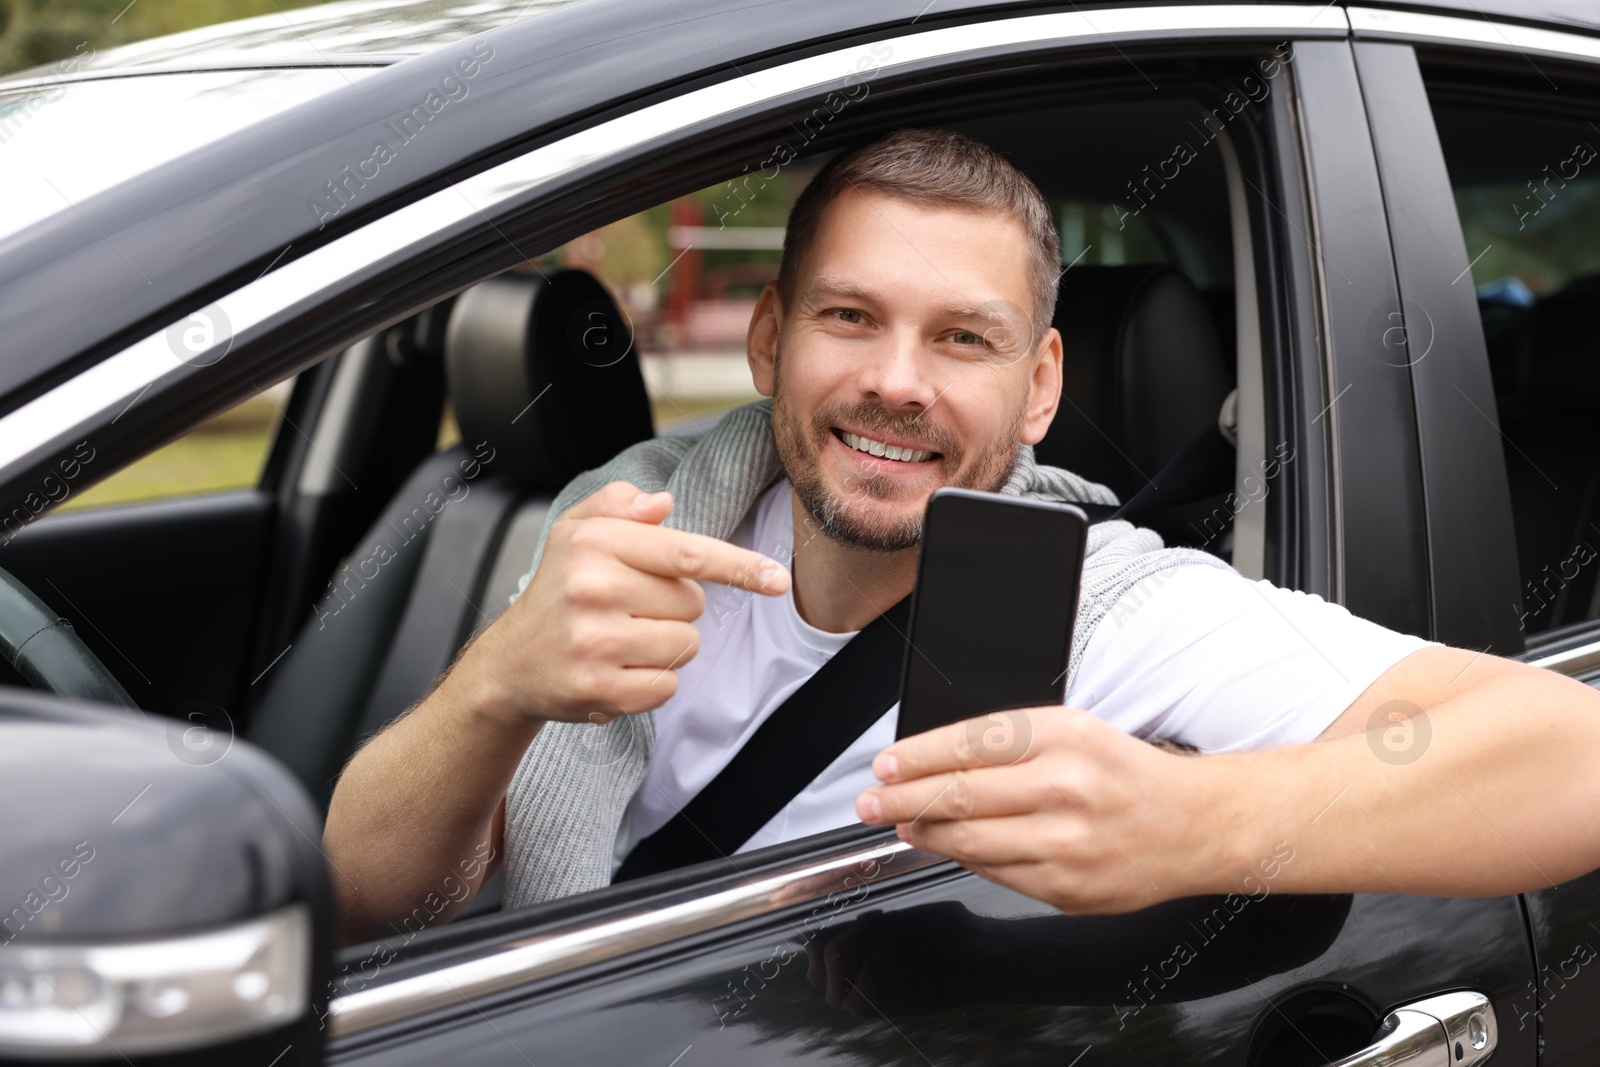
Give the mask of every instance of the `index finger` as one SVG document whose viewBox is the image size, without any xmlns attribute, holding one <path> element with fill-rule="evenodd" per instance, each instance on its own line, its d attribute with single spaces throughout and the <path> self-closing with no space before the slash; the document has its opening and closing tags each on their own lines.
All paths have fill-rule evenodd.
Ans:
<svg viewBox="0 0 1600 1067">
<path fill-rule="evenodd" d="M 670 510 L 671 496 L 667 492 L 646 493 L 631 483 L 619 480 L 608 483 L 568 508 L 561 517 L 574 520 L 602 517 L 628 519 L 659 523 Z"/>
<path fill-rule="evenodd" d="M 638 526 L 637 535 L 621 539 L 616 548 L 617 558 L 636 569 L 664 577 L 680 577 L 719 583 L 768 595 L 783 595 L 790 587 L 790 574 L 783 565 L 762 554 L 742 548 L 710 536 L 662 527 Z"/>
<path fill-rule="evenodd" d="M 1030 714 L 1032 708 L 992 712 L 898 740 L 876 756 L 871 767 L 876 777 L 884 783 L 904 782 L 934 774 L 1013 764 L 1027 757 L 1033 749 L 1036 719 Z M 1049 711 L 1058 713 L 1064 709 L 1053 707 Z"/>
</svg>

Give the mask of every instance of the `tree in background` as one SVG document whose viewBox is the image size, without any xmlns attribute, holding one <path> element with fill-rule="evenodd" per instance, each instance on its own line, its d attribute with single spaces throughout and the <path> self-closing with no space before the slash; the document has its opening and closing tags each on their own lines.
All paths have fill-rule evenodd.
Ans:
<svg viewBox="0 0 1600 1067">
<path fill-rule="evenodd" d="M 89 54 L 122 44 L 213 24 L 306 6 L 315 0 L 77 0 L 0 0 L 0 75 Z"/>
</svg>

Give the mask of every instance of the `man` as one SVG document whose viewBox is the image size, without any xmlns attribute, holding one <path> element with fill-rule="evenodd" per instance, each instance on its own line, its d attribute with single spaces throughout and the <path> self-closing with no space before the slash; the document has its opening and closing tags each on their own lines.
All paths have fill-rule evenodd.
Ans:
<svg viewBox="0 0 1600 1067">
<path fill-rule="evenodd" d="M 902 131 L 833 160 L 803 194 L 792 213 L 778 282 L 764 289 L 749 330 L 749 363 L 763 401 L 731 413 L 705 437 L 647 441 L 567 486 L 512 606 L 465 649 L 432 694 L 357 753 L 338 784 L 325 833 L 348 939 L 372 934 L 425 901 L 438 922 L 452 915 L 505 855 L 508 907 L 605 885 L 629 852 L 701 791 L 784 699 L 914 582 L 922 511 L 935 487 L 957 485 L 1044 498 L 1115 502 L 1107 489 L 1032 459 L 1060 400 L 1062 348 L 1051 321 L 1061 256 L 1050 214 L 1036 187 L 990 149 L 951 131 Z M 1600 866 L 1600 776 L 1577 765 L 1600 749 L 1600 695 L 1562 676 L 1391 632 L 1314 597 L 1247 580 L 1209 554 L 1165 547 L 1153 533 L 1116 520 L 1092 527 L 1065 705 L 1008 714 L 1002 724 L 1020 744 L 998 759 L 970 723 L 895 742 L 892 709 L 742 846 L 749 849 L 861 820 L 898 826 L 901 837 L 1068 911 L 1120 912 L 1183 896 L 1224 891 L 1267 860 L 1283 891 L 1502 894 L 1543 886 Z M 1422 759 L 1389 759 L 1367 724 L 1432 732 Z M 1187 741 L 1207 757 L 1177 755 L 1139 738 Z"/>
</svg>

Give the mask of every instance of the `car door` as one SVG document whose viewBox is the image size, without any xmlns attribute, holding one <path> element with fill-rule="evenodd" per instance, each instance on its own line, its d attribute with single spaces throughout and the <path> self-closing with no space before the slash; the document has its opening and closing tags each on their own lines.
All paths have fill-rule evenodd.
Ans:
<svg viewBox="0 0 1600 1067">
<path fill-rule="evenodd" d="M 1293 858 L 1292 846 L 1279 850 L 1227 897 L 1177 901 L 1123 916 L 1067 916 L 885 837 L 846 830 L 828 836 L 855 843 L 785 845 L 788 855 L 738 857 L 737 870 L 682 872 L 679 886 L 620 886 L 599 892 L 581 916 L 566 901 L 496 918 L 501 939 L 456 937 L 423 956 L 399 937 L 356 950 L 339 977 L 331 1021 L 330 1062 L 555 1063 L 923 1062 L 948 1063 L 1170 1062 L 1278 1064 L 1331 1062 L 1371 1041 L 1381 1009 L 1420 999 L 1417 990 L 1510 988 L 1519 975 L 1516 902 L 1428 901 L 1399 897 L 1293 896 L 1272 893 L 1272 880 Z M 1476 947 L 1441 953 L 1438 922 L 1449 923 Z M 1532 1047 L 1500 1039 L 1505 1062 L 1532 1062 Z"/>
<path fill-rule="evenodd" d="M 1422 337 L 1436 384 L 1422 422 L 1425 451 L 1471 458 L 1459 470 L 1429 471 L 1430 536 L 1435 546 L 1435 577 L 1457 587 L 1435 598 L 1441 610 L 1468 595 L 1488 612 L 1473 644 L 1600 685 L 1600 607 L 1595 598 L 1600 540 L 1594 490 L 1600 455 L 1596 432 L 1595 331 L 1600 325 L 1593 278 L 1600 276 L 1600 156 L 1600 61 L 1595 37 L 1509 26 L 1486 38 L 1480 21 L 1352 10 L 1364 86 L 1392 102 L 1374 126 L 1408 305 L 1433 332 Z M 1548 1064 L 1585 1062 L 1599 1033 L 1592 1005 L 1600 882 L 1592 873 L 1524 896 L 1538 973 L 1523 984 L 1501 1020 L 1502 1033 L 1536 1033 Z M 1455 388 L 1462 380 L 1478 382 L 1469 402 Z M 1486 816 L 1472 830 L 1494 833 Z"/>
<path fill-rule="evenodd" d="M 1388 1012 L 1448 991 L 1477 990 L 1503 1019 L 1533 968 L 1519 899 L 1443 900 L 1393 895 L 1293 896 L 1272 893 L 1272 878 L 1294 859 L 1295 842 L 1281 841 L 1241 873 L 1237 892 L 1113 917 L 1067 916 L 880 835 L 848 830 L 713 865 L 487 919 L 361 946 L 345 953 L 329 1015 L 332 1062 L 611 1062 L 709 1063 L 793 1059 L 857 1062 L 1070 1062 L 1092 1055 L 1130 1061 L 1328 1063 L 1371 1044 Z M 1263 377 L 1271 431 L 1294 444 L 1296 461 L 1275 499 L 1261 565 L 1278 581 L 1322 592 L 1391 627 L 1433 634 L 1423 463 L 1410 363 L 1385 356 L 1383 331 L 1371 327 L 1401 303 L 1355 53 L 1344 40 L 1297 40 L 1291 84 L 1257 119 L 1255 169 L 1247 172 L 1261 286 Z M 1532 1063 L 1537 1049 L 1531 1033 L 1500 1030 L 1496 1062 Z"/>
<path fill-rule="evenodd" d="M 1208 78 L 1235 153 L 1252 314 L 1240 320 L 1260 352 L 1253 402 L 1261 443 L 1291 443 L 1295 457 L 1269 495 L 1251 569 L 1282 584 L 1320 593 L 1393 628 L 1433 633 L 1421 454 L 1411 376 L 1373 355 L 1371 327 L 1401 305 L 1361 83 L 1342 11 L 1324 6 L 1168 7 L 1012 16 L 979 5 L 906 16 L 870 34 L 821 5 L 807 19 L 839 18 L 836 41 L 807 21 L 803 51 L 772 54 L 771 24 L 733 7 L 688 28 L 728 33 L 711 64 L 509 155 L 462 123 L 440 154 L 405 157 L 462 180 L 371 202 L 304 254 L 213 300 L 232 322 L 230 358 L 189 372 L 137 360 L 162 342 L 154 332 L 113 356 L 159 385 L 137 408 L 143 423 L 290 373 L 366 332 L 660 196 L 774 164 L 770 149 L 811 118 L 825 149 L 889 122 L 938 121 L 1029 88 L 1025 80 L 1100 88 L 1114 67 L 1128 85 L 1193 64 Z M 784 1057 L 868 1062 L 1110 1059 L 1327 1063 L 1372 1041 L 1387 1012 L 1456 989 L 1484 994 L 1502 1021 L 1534 972 L 1519 901 L 1288 895 L 1271 891 L 1297 842 L 1279 841 L 1239 873 L 1238 892 L 1117 917 L 1067 916 L 873 832 L 846 830 L 720 863 L 357 948 L 343 955 L 328 1016 L 332 1062 L 737 1062 Z M 12 420 L 6 480 L 14 488 L 80 426 L 109 427 L 113 388 L 66 381 L 84 406 L 72 419 Z M 1249 116 L 1211 60 L 1236 60 L 1255 73 L 1275 42 L 1294 43 L 1280 83 Z M 1501 1025 L 1496 1063 L 1532 1063 L 1534 1036 Z M 498 91 L 548 100 L 537 64 L 516 68 Z M 606 5 L 588 5 L 560 31 L 577 35 Z M 135 436 L 104 438 L 126 452 Z M 519 40 L 515 27 L 487 42 Z"/>
</svg>

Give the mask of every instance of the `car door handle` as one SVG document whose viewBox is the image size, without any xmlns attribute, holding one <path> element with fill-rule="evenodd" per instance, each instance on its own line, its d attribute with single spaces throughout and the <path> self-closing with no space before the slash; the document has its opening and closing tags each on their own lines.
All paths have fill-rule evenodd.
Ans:
<svg viewBox="0 0 1600 1067">
<path fill-rule="evenodd" d="M 1476 992 L 1465 991 L 1442 994 L 1401 1006 L 1388 1013 L 1374 1043 L 1361 1051 L 1332 1063 L 1327 1067 L 1471 1067 L 1487 1060 L 1495 1050 L 1498 1035 L 1495 1014 L 1488 998 Z"/>
</svg>

